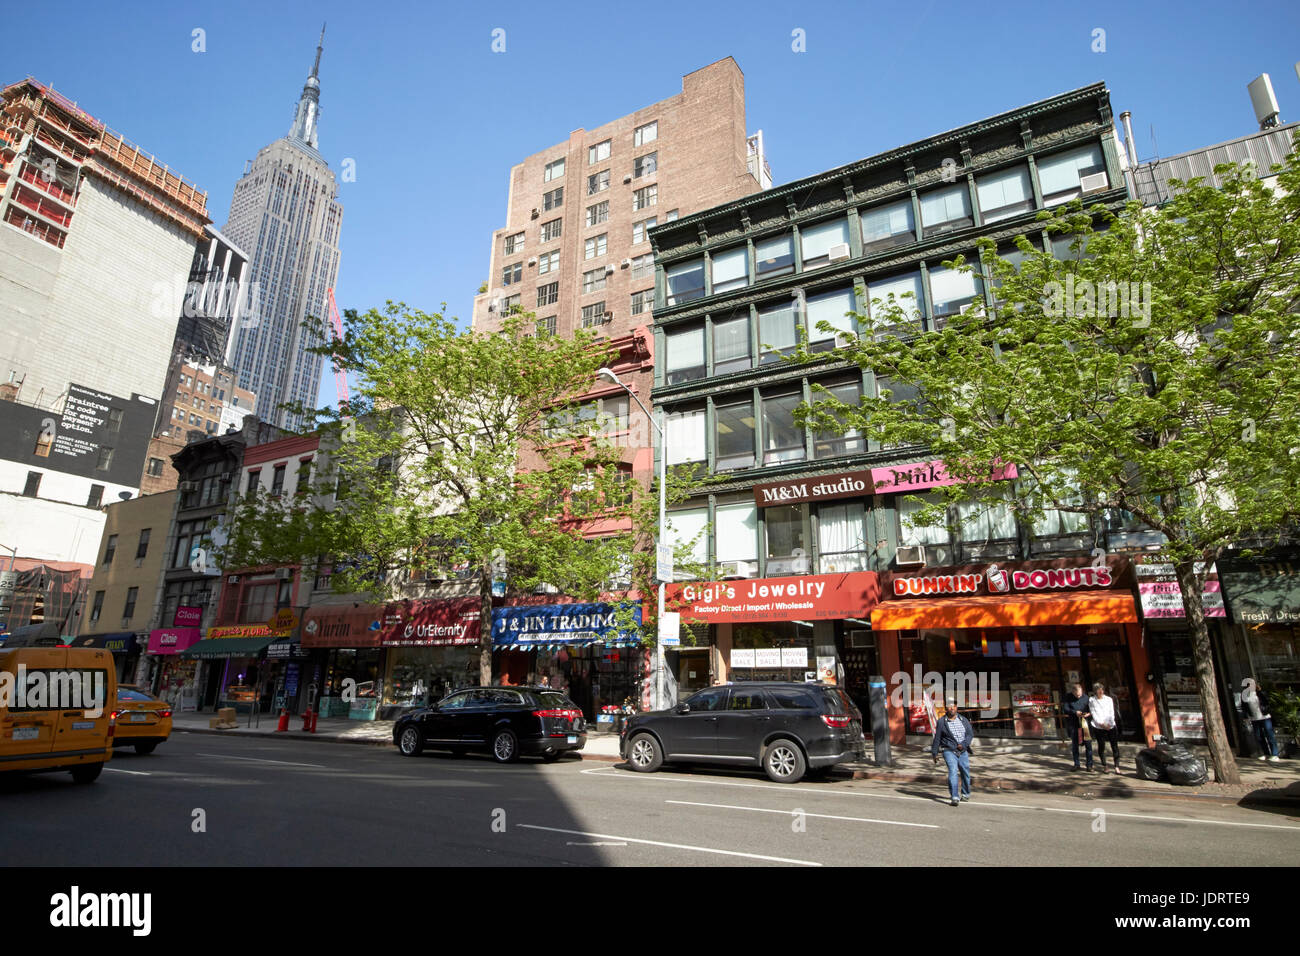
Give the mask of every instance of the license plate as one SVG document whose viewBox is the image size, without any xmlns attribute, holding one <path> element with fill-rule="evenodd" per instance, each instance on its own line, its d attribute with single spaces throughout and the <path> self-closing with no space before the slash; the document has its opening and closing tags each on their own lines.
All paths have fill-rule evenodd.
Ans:
<svg viewBox="0 0 1300 956">
<path fill-rule="evenodd" d="M 72 730 L 85 730 L 94 729 L 96 725 L 94 721 L 81 721 L 72 723 Z"/>
<path fill-rule="evenodd" d="M 148 715 L 142 714 L 133 714 L 130 718 L 131 722 L 144 722 L 148 720 Z"/>
<path fill-rule="evenodd" d="M 22 727 L 13 729 L 12 739 L 16 741 L 23 740 L 31 740 L 38 739 L 40 731 L 38 727 Z"/>
<path fill-rule="evenodd" d="M 578 741 L 578 737 L 575 735 L 569 735 L 567 738 L 567 744 L 576 744 Z"/>
</svg>

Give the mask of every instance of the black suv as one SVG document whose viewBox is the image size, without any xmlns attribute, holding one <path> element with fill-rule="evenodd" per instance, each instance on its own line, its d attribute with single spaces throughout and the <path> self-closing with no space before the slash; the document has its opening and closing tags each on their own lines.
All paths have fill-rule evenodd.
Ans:
<svg viewBox="0 0 1300 956">
<path fill-rule="evenodd" d="M 417 756 L 427 747 L 450 750 L 454 755 L 470 751 L 485 751 L 500 763 L 512 762 L 520 755 L 540 756 L 545 761 L 554 761 L 567 752 L 583 750 L 588 736 L 581 711 L 563 693 L 544 687 L 504 686 L 468 688 L 455 692 L 432 706 L 404 715 L 395 722 L 392 739 L 403 756 Z"/>
<path fill-rule="evenodd" d="M 671 710 L 633 716 L 625 723 L 620 739 L 620 754 L 633 770 L 651 773 L 667 762 L 708 763 L 738 766 L 762 766 L 772 781 L 794 784 L 810 772 L 823 773 L 835 764 L 863 759 L 867 750 L 860 711 L 840 688 L 820 683 L 748 682 L 718 686 L 698 692 Z"/>
</svg>

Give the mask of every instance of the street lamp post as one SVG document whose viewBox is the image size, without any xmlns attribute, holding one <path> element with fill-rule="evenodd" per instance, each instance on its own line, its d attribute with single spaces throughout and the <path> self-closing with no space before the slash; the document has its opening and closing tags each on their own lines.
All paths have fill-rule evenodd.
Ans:
<svg viewBox="0 0 1300 956">
<path fill-rule="evenodd" d="M 659 496 L 658 544 L 662 545 L 667 541 L 666 514 L 666 467 L 667 447 L 665 430 L 635 393 L 610 369 L 603 367 L 597 371 L 598 376 L 620 387 L 636 402 L 658 434 L 660 441 L 660 450 L 658 472 Z M 656 647 L 652 707 L 658 711 L 666 708 L 663 680 L 665 665 L 664 647 L 661 639 L 656 636 Z M 665 583 L 661 579 L 658 583 L 658 596 L 656 624 L 663 619 L 665 600 Z"/>
</svg>

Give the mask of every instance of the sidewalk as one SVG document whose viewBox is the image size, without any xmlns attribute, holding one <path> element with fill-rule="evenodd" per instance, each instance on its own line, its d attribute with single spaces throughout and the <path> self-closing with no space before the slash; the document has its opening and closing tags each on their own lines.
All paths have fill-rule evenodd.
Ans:
<svg viewBox="0 0 1300 956">
<path fill-rule="evenodd" d="M 1238 759 L 1242 785 L 1208 783 L 1197 788 L 1140 780 L 1135 774 L 1136 745 L 1121 745 L 1121 772 L 1108 774 L 1072 772 L 1069 745 L 995 746 L 990 743 L 972 754 L 972 776 L 975 793 L 1029 791 L 1102 798 L 1158 796 L 1273 806 L 1300 811 L 1300 760 L 1284 760 L 1277 764 L 1253 759 Z M 212 713 L 176 713 L 173 718 L 173 731 L 305 740 L 392 747 L 393 721 L 356 721 L 343 718 L 319 719 L 316 734 L 302 732 L 302 716 L 291 719 L 289 732 L 276 733 L 277 717 L 263 715 L 258 726 L 248 727 L 248 714 L 240 715 L 238 729 L 214 730 L 208 726 Z M 873 760 L 837 765 L 834 776 L 898 783 L 915 783 L 944 792 L 948 781 L 943 763 L 934 766 L 927 748 L 906 745 L 892 747 L 892 767 L 878 766 Z M 612 733 L 590 733 L 582 755 L 587 759 L 619 762 L 619 737 Z M 1207 750 L 1194 748 L 1209 766 Z"/>
</svg>

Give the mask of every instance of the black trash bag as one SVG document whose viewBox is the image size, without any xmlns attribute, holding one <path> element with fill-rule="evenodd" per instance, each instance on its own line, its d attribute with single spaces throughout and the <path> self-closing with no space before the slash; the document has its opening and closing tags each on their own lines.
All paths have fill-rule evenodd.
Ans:
<svg viewBox="0 0 1300 956">
<path fill-rule="evenodd" d="M 1208 781 L 1206 764 L 1184 745 L 1174 744 L 1161 740 L 1153 747 L 1140 751 L 1137 757 L 1137 774 L 1141 779 L 1154 781 L 1164 780 L 1177 785 L 1199 785 Z"/>
</svg>

